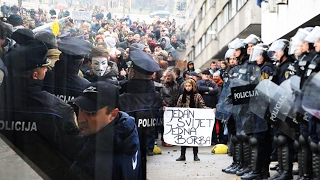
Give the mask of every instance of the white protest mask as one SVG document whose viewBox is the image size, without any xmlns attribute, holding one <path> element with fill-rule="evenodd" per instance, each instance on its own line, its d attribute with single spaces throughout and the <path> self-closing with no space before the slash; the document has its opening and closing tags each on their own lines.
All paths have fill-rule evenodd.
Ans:
<svg viewBox="0 0 320 180">
<path fill-rule="evenodd" d="M 104 57 L 93 57 L 92 60 L 92 69 L 93 73 L 97 75 L 98 76 L 103 76 L 105 73 L 108 66 L 108 58 Z"/>
</svg>

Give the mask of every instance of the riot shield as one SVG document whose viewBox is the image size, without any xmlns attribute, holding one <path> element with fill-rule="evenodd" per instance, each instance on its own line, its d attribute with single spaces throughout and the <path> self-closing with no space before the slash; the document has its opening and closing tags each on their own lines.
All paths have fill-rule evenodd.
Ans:
<svg viewBox="0 0 320 180">
<path fill-rule="evenodd" d="M 233 103 L 232 113 L 235 118 L 236 128 L 236 132 L 243 132 L 247 134 L 261 132 L 266 131 L 268 127 L 266 122 L 261 118 L 257 117 L 255 114 L 250 111 L 249 106 L 250 99 L 258 95 L 255 89 L 256 85 L 260 82 L 261 74 L 260 68 L 253 64 L 243 64 L 238 68 L 237 77 L 234 77 L 231 81 L 230 88 L 231 86 L 231 92 Z"/>
<path fill-rule="evenodd" d="M 318 119 L 320 119 L 320 98 L 319 94 L 320 84 L 320 72 L 311 75 L 306 81 L 303 88 L 302 89 L 302 105 L 303 109 Z"/>
<path fill-rule="evenodd" d="M 294 75 L 295 76 L 291 76 L 289 80 L 290 80 L 290 82 L 291 88 L 295 97 L 294 98 L 293 109 L 293 113 L 296 113 L 296 118 L 299 123 L 303 124 L 308 126 L 308 114 L 302 107 L 302 92 L 300 88 L 301 77 Z"/>
<path fill-rule="evenodd" d="M 297 89 L 297 86 L 292 86 L 292 84 L 295 85 L 297 81 L 298 82 L 297 78 L 300 79 L 296 76 L 293 77 L 288 79 L 281 83 L 274 96 L 270 104 L 269 110 L 271 114 L 271 118 L 275 118 L 275 117 L 281 120 L 286 122 L 290 127 L 295 129 L 299 131 L 299 124 L 296 119 L 296 112 L 294 106 L 294 101 L 296 97 L 296 92 L 293 88 Z"/>
<path fill-rule="evenodd" d="M 258 95 L 250 99 L 250 110 L 260 118 L 269 123 L 290 137 L 293 138 L 295 134 L 295 129 L 289 126 L 287 122 L 285 120 L 287 119 L 282 120 L 278 119 L 275 113 L 273 114 L 270 112 L 271 104 L 278 100 L 280 98 L 276 99 L 274 98 L 278 95 L 275 94 L 278 92 L 283 91 L 283 89 L 268 79 L 265 79 L 258 84 L 255 89 Z M 250 127 L 250 126 L 247 128 L 256 128 L 254 127 Z"/>
<path fill-rule="evenodd" d="M 229 84 L 230 86 L 230 81 L 226 81 L 223 85 L 223 87 L 219 97 L 218 104 L 216 106 L 216 119 L 221 120 L 228 120 L 230 118 L 231 114 L 232 105 L 231 102 L 228 102 L 228 95 L 230 95 L 230 89 Z"/>
</svg>

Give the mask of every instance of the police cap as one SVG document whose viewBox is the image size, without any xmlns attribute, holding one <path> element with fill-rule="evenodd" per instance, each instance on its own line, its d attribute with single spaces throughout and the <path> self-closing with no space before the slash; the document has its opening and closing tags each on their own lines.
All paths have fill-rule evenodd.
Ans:
<svg viewBox="0 0 320 180">
<path fill-rule="evenodd" d="M 83 110 L 87 112 L 95 112 L 107 106 L 116 107 L 118 107 L 119 103 L 119 91 L 118 87 L 114 85 L 104 81 L 98 81 L 89 84 L 82 93 L 81 95 L 74 99 L 69 102 L 72 103 L 76 105 Z"/>
<path fill-rule="evenodd" d="M 50 61 L 46 56 L 48 50 L 44 43 L 40 41 L 34 40 L 32 40 L 14 49 L 8 53 L 4 56 L 4 61 L 7 67 L 17 70 L 22 72 L 34 69 L 38 67 L 45 67 L 49 66 L 50 62 Z"/>
<path fill-rule="evenodd" d="M 138 50 L 132 50 L 134 51 L 130 51 L 129 57 L 132 63 L 132 68 L 141 73 L 147 75 L 152 75 L 153 73 L 161 70 L 158 63 L 152 58 L 152 56 L 142 51 Z"/>
<path fill-rule="evenodd" d="M 77 37 L 66 37 L 62 39 L 60 40 L 62 41 L 58 42 L 58 49 L 63 53 L 72 56 L 83 57 L 91 51 L 92 47 L 90 43 L 81 38 Z"/>
</svg>

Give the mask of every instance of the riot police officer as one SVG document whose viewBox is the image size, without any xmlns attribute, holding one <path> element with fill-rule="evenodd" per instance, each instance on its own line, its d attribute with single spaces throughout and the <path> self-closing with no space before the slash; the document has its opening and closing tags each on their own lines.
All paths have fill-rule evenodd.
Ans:
<svg viewBox="0 0 320 180">
<path fill-rule="evenodd" d="M 247 132 L 250 137 L 249 142 L 251 150 L 251 171 L 241 176 L 241 179 L 249 180 L 254 179 L 265 179 L 269 177 L 269 169 L 272 141 L 271 129 L 270 125 L 264 120 L 263 116 L 254 114 L 252 120 L 254 121 L 246 120 L 254 126 L 251 129 L 247 127 L 244 127 L 245 132 Z M 268 46 L 262 43 L 260 43 L 252 47 L 248 63 L 256 64 L 256 66 L 260 67 L 261 75 L 261 80 L 266 79 L 272 76 L 272 70 L 273 70 L 270 58 L 268 57 L 267 52 Z M 249 102 L 252 103 L 260 103 L 258 102 Z M 250 111 L 252 110 L 250 107 Z"/>
<path fill-rule="evenodd" d="M 50 78 L 46 78 L 44 82 L 44 89 L 50 92 L 66 102 L 71 100 L 81 94 L 84 89 L 89 83 L 89 81 L 82 77 L 78 75 L 80 67 L 82 64 L 84 56 L 91 51 L 91 44 L 84 40 L 77 37 L 65 37 L 58 43 L 58 47 L 61 52 L 59 60 L 55 63 L 55 67 L 50 72 Z"/>
<path fill-rule="evenodd" d="M 120 95 L 120 102 L 119 109 L 126 112 L 135 118 L 139 136 L 141 153 L 142 159 L 142 179 L 146 179 L 146 155 L 147 149 L 151 148 L 153 151 L 155 137 L 154 136 L 155 125 L 159 126 L 158 122 L 161 121 L 162 122 L 163 115 L 162 106 L 162 99 L 160 93 L 155 90 L 154 82 L 152 81 L 152 77 L 153 73 L 161 70 L 159 66 L 153 58 L 148 54 L 140 50 L 132 49 L 129 53 L 129 61 L 128 66 L 129 70 L 128 77 L 128 81 L 121 86 L 122 90 L 124 93 Z M 147 143 L 147 140 L 152 143 Z"/>
<path fill-rule="evenodd" d="M 292 172 L 294 152 L 293 143 L 293 139 L 292 139 L 276 128 L 274 128 L 274 141 L 277 146 L 278 157 L 279 167 L 279 172 L 273 176 L 268 179 L 282 179 L 280 180 L 288 179 L 292 179 Z M 274 41 L 271 45 L 268 50 L 268 54 L 270 58 L 276 62 L 275 68 L 273 72 L 273 76 L 272 81 L 279 85 L 284 81 L 290 77 L 290 73 L 288 71 L 288 66 L 295 61 L 288 55 L 288 51 L 289 41 L 285 39 L 281 39 Z"/>
<path fill-rule="evenodd" d="M 310 33 L 313 29 L 313 27 L 308 27 L 304 28 L 299 28 L 296 34 L 291 38 L 289 51 L 289 55 L 293 53 L 296 59 L 295 62 L 288 67 L 290 74 L 300 76 L 300 88 L 301 90 L 306 78 L 301 78 L 304 74 L 308 66 L 316 54 L 314 50 L 313 42 L 304 41 L 305 39 Z M 312 173 L 311 150 L 309 144 L 307 143 L 309 135 L 308 125 L 307 114 L 302 108 L 301 99 L 301 94 L 297 94 L 295 100 L 294 109 L 296 112 L 296 119 L 298 120 L 300 127 L 300 134 L 295 138 L 294 145 L 298 152 L 299 178 L 308 178 L 312 177 L 313 171 Z"/>
<path fill-rule="evenodd" d="M 319 117 L 315 117 L 314 113 L 310 110 L 310 106 L 307 104 L 311 102 L 309 101 L 314 101 L 314 99 L 313 94 L 305 94 L 308 93 L 313 92 L 315 91 L 314 86 L 307 85 L 309 84 L 313 85 L 311 80 L 310 82 L 309 79 L 314 74 L 320 71 L 320 60 L 319 56 L 320 52 L 320 27 L 316 26 L 304 40 L 310 43 L 314 43 L 315 52 L 316 54 L 315 55 L 310 62 L 305 71 L 301 76 L 301 80 L 305 83 L 302 85 L 306 87 L 301 88 L 304 89 L 302 103 L 304 111 L 305 109 L 309 114 L 308 113 L 309 133 L 309 138 L 310 146 L 312 153 L 312 162 L 313 178 L 319 179 L 320 177 L 319 164 L 320 166 L 320 153 L 319 149 L 320 145 L 318 144 L 320 135 L 319 130 L 319 123 L 320 125 Z M 319 107 L 315 106 L 311 108 L 313 108 L 317 109 Z M 304 96 L 308 97 L 310 98 L 305 98 Z M 317 88 L 316 91 L 318 90 Z"/>
</svg>

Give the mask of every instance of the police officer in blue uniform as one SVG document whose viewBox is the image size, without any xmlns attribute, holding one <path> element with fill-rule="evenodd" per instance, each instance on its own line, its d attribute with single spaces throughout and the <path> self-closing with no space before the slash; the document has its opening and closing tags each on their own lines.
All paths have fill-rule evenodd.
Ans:
<svg viewBox="0 0 320 180">
<path fill-rule="evenodd" d="M 139 136 L 140 142 L 142 162 L 142 179 L 146 179 L 146 154 L 148 150 L 153 150 L 155 137 L 154 136 L 155 125 L 160 121 L 162 122 L 163 115 L 162 106 L 162 99 L 160 93 L 155 90 L 154 82 L 152 80 L 152 73 L 160 71 L 160 68 L 156 61 L 148 54 L 140 50 L 132 49 L 129 54 L 129 61 L 128 66 L 129 70 L 128 77 L 129 80 L 123 84 L 122 89 L 124 93 L 120 95 L 120 110 L 124 111 L 135 118 L 138 129 Z"/>
<path fill-rule="evenodd" d="M 76 155 L 82 147 L 82 136 L 79 135 L 79 130 L 75 121 L 73 109 L 67 104 L 47 91 L 42 90 L 42 82 L 45 76 L 50 62 L 46 57 L 47 49 L 44 43 L 39 41 L 29 41 L 28 43 L 13 50 L 3 57 L 5 64 L 8 68 L 8 75 L 2 85 L 0 95 L 1 104 L 0 111 L 1 124 L 8 124 L 0 129 L 1 133 L 10 141 L 33 163 L 40 169 L 43 178 L 62 179 Z"/>
<path fill-rule="evenodd" d="M 90 82 L 84 78 L 79 76 L 78 73 L 83 61 L 84 56 L 90 52 L 92 47 L 90 43 L 80 38 L 76 37 L 66 37 L 58 42 L 58 48 L 61 52 L 59 60 L 55 63 L 55 67 L 52 70 L 48 72 L 48 76 L 45 78 L 44 85 L 44 89 L 50 92 L 66 102 L 80 95 L 84 89 Z"/>
<path fill-rule="evenodd" d="M 80 130 L 85 137 L 85 143 L 84 147 L 80 152 L 76 160 L 71 167 L 71 170 L 65 179 L 86 180 L 107 180 L 139 180 L 141 163 L 140 158 L 140 149 L 138 133 L 134 118 L 123 112 L 118 110 L 119 102 L 119 94 L 118 87 L 112 84 L 102 81 L 97 81 L 99 82 L 90 83 L 80 96 L 74 99 L 70 103 L 76 104 L 78 115 L 78 122 Z"/>
</svg>

